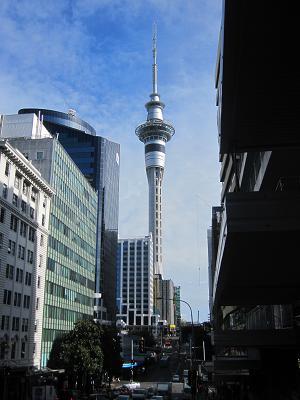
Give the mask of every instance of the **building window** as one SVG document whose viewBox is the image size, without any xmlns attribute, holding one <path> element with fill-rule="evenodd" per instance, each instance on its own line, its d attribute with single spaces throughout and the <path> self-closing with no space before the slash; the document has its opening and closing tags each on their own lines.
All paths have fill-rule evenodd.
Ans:
<svg viewBox="0 0 300 400">
<path fill-rule="evenodd" d="M 27 262 L 31 264 L 33 264 L 33 251 L 29 250 L 27 250 Z"/>
<path fill-rule="evenodd" d="M 3 198 L 5 198 L 6 200 L 8 192 L 8 188 L 6 184 L 3 184 L 2 194 Z"/>
<path fill-rule="evenodd" d="M 25 258 L 25 247 L 20 245 L 18 247 L 18 258 L 22 259 L 23 261 Z"/>
<path fill-rule="evenodd" d="M 10 164 L 7 160 L 5 168 L 5 175 L 8 176 L 10 171 Z"/>
<path fill-rule="evenodd" d="M 44 237 L 41 233 L 40 242 L 40 246 L 43 246 L 44 244 Z"/>
<path fill-rule="evenodd" d="M 0 233 L 0 250 L 2 248 L 3 244 L 3 235 L 4 234 Z"/>
<path fill-rule="evenodd" d="M 34 210 L 35 212 L 34 208 L 30 207 L 30 218 L 34 219 Z"/>
<path fill-rule="evenodd" d="M 14 256 L 16 252 L 16 242 L 11 240 L 9 240 L 9 243 L 7 251 L 9 255 L 10 254 Z"/>
<path fill-rule="evenodd" d="M 11 303 L 11 293 L 13 293 L 9 290 L 4 289 L 6 290 L 4 290 L 3 300 L 3 304 L 5 304 L 10 305 Z"/>
<path fill-rule="evenodd" d="M 40 288 L 40 276 L 38 276 L 37 283 L 37 287 Z"/>
<path fill-rule="evenodd" d="M 5 219 L 5 215 L 6 211 L 5 208 L 1 207 L 0 216 L 0 222 L 3 223 L 4 223 Z"/>
<path fill-rule="evenodd" d="M 22 321 L 22 332 L 27 332 L 28 330 L 28 325 L 29 321 L 28 318 L 23 318 Z"/>
<path fill-rule="evenodd" d="M 36 154 L 36 160 L 43 160 L 44 158 L 44 152 L 42 151 L 38 151 Z"/>
<path fill-rule="evenodd" d="M 36 310 L 40 309 L 39 308 L 39 298 L 37 298 L 36 301 Z"/>
<path fill-rule="evenodd" d="M 23 194 L 26 195 L 28 194 L 29 189 L 29 185 L 28 183 L 24 181 L 23 183 L 22 190 Z"/>
<path fill-rule="evenodd" d="M 19 331 L 19 324 L 20 318 L 18 317 L 13 317 L 12 322 L 12 330 L 15 331 Z"/>
<path fill-rule="evenodd" d="M 12 280 L 13 280 L 14 276 L 14 266 L 12 265 L 7 264 L 6 267 L 6 278 Z"/>
<path fill-rule="evenodd" d="M 26 354 L 26 342 L 24 341 L 22 341 L 21 346 L 21 359 L 24 359 Z"/>
<path fill-rule="evenodd" d="M 25 222 L 21 221 L 20 226 L 20 235 L 24 237 L 28 236 L 27 235 L 27 224 Z"/>
<path fill-rule="evenodd" d="M 18 197 L 14 192 L 12 200 L 12 204 L 17 207 L 18 207 Z"/>
<path fill-rule="evenodd" d="M 42 214 L 42 226 L 45 226 L 45 216 L 46 215 Z"/>
<path fill-rule="evenodd" d="M 15 359 L 16 347 L 16 342 L 12 342 L 11 345 L 11 359 Z"/>
<path fill-rule="evenodd" d="M 23 303 L 23 307 L 29 309 L 30 305 L 30 296 L 26 295 L 24 295 Z"/>
<path fill-rule="evenodd" d="M 36 201 L 37 197 L 37 191 L 34 189 L 32 189 L 31 194 L 31 199 L 34 203 Z"/>
<path fill-rule="evenodd" d="M 25 285 L 31 286 L 32 276 L 32 274 L 28 272 L 26 272 L 25 279 Z"/>
<path fill-rule="evenodd" d="M 2 315 L 1 322 L 1 330 L 9 330 L 10 326 L 10 317 L 5 315 Z"/>
<path fill-rule="evenodd" d="M 14 295 L 14 306 L 19 307 L 21 306 L 21 293 L 19 293 L 15 292 Z"/>
<path fill-rule="evenodd" d="M 21 202 L 21 208 L 22 212 L 26 213 L 27 211 L 27 204 L 23 199 Z"/>
<path fill-rule="evenodd" d="M 23 281 L 23 270 L 19 268 L 17 268 L 16 271 L 16 282 L 22 283 Z"/>
<path fill-rule="evenodd" d="M 16 232 L 17 232 L 18 224 L 18 218 L 14 215 L 12 213 L 10 223 L 10 229 Z"/>
<path fill-rule="evenodd" d="M 28 239 L 33 242 L 35 241 L 35 236 L 36 230 L 34 228 L 30 227 L 29 230 L 29 232 Z"/>
<path fill-rule="evenodd" d="M 21 176 L 17 174 L 15 176 L 14 186 L 17 190 L 18 189 L 20 188 L 21 180 Z"/>
</svg>

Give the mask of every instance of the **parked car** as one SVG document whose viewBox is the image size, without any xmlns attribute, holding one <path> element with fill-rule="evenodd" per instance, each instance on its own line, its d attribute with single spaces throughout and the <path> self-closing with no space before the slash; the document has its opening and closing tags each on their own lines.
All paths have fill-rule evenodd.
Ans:
<svg viewBox="0 0 300 400">
<path fill-rule="evenodd" d="M 146 399 L 148 392 L 147 394 L 147 389 L 134 389 L 132 393 L 132 399 L 138 400 L 142 400 Z"/>
<path fill-rule="evenodd" d="M 147 397 L 149 398 L 153 398 L 154 392 L 154 391 L 153 387 L 149 387 L 147 391 Z"/>
<path fill-rule="evenodd" d="M 180 379 L 178 374 L 174 374 L 172 378 L 172 382 L 180 382 Z"/>
<path fill-rule="evenodd" d="M 93 393 L 95 394 L 90 394 L 88 398 L 90 400 L 107 400 L 107 396 L 106 396 L 102 393 Z"/>
<path fill-rule="evenodd" d="M 138 382 L 131 382 L 127 384 L 122 385 L 125 387 L 126 387 L 131 390 L 138 388 L 140 388 L 140 383 Z"/>
<path fill-rule="evenodd" d="M 118 400 L 130 400 L 130 395 L 125 395 L 123 394 L 118 396 Z"/>
</svg>

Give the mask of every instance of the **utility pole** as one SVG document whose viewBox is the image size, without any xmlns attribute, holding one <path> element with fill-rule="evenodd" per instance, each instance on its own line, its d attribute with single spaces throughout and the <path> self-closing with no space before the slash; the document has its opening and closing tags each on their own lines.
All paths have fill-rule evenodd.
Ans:
<svg viewBox="0 0 300 400">
<path fill-rule="evenodd" d="M 133 353 L 133 338 L 131 341 L 131 382 L 133 382 L 133 368 L 134 364 Z"/>
</svg>

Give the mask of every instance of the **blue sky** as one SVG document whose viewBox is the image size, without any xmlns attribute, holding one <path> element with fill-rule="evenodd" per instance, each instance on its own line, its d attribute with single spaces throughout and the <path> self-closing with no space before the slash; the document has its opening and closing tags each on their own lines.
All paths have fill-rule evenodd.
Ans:
<svg viewBox="0 0 300 400">
<path fill-rule="evenodd" d="M 182 298 L 192 305 L 195 321 L 199 310 L 201 320 L 207 319 L 208 310 L 207 269 L 207 250 L 206 231 L 210 224 L 211 206 L 219 204 L 220 192 L 214 80 L 215 65 L 221 16 L 221 0 L 1 0 L 0 5 L 0 113 L 13 114 L 23 107 L 38 107 L 65 111 L 73 107 L 80 117 L 95 127 L 98 134 L 121 144 L 120 210 L 119 233 L 122 238 L 147 235 L 148 219 L 148 190 L 144 164 L 144 150 L 134 133 L 137 125 L 146 119 L 144 104 L 148 101 L 151 90 L 151 41 L 153 20 L 157 22 L 158 38 L 158 85 L 162 101 L 166 103 L 165 118 L 173 122 L 176 133 L 166 150 L 166 165 L 163 188 L 163 245 L 165 278 L 172 278 L 175 284 L 181 286 Z M 182 313 L 184 318 L 189 319 L 189 312 L 183 304 Z"/>
</svg>

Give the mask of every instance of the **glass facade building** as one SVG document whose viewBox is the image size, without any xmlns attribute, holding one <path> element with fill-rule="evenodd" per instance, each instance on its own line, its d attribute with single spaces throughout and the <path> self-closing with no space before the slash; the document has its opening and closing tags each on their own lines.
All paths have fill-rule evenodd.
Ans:
<svg viewBox="0 0 300 400">
<path fill-rule="evenodd" d="M 96 264 L 96 285 L 95 290 L 97 299 L 95 305 L 95 318 L 101 322 L 114 320 L 116 313 L 116 275 L 118 231 L 119 189 L 119 170 L 120 148 L 118 144 L 96 135 L 96 131 L 87 123 L 76 116 L 72 110 L 67 113 L 41 109 L 21 109 L 18 114 L 34 113 L 42 118 L 43 123 L 52 135 L 55 135 L 78 167 L 93 187 L 98 193 Z"/>
<path fill-rule="evenodd" d="M 21 151 L 41 173 L 44 178 L 51 184 L 55 191 L 50 211 L 49 228 L 49 236 L 47 260 L 42 338 L 42 367 L 46 366 L 54 339 L 63 333 L 71 330 L 77 320 L 92 318 L 93 314 L 93 304 L 95 281 L 96 239 L 97 215 L 97 194 L 61 145 L 56 139 L 50 138 L 46 139 L 11 139 L 10 143 Z"/>
</svg>

